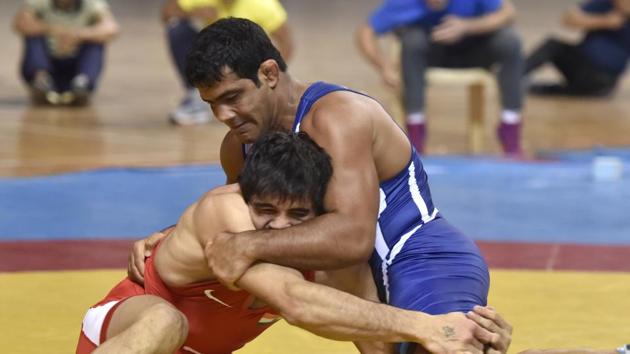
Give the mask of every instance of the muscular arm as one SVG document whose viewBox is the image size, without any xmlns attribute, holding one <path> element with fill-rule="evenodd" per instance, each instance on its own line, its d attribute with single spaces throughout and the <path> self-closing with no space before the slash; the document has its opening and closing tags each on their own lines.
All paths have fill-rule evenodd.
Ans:
<svg viewBox="0 0 630 354">
<path fill-rule="evenodd" d="M 419 324 L 430 322 L 430 316 L 417 312 L 403 310 L 377 303 L 367 301 L 341 291 L 325 286 L 305 281 L 299 271 L 272 264 L 263 263 L 252 266 L 239 280 L 237 285 L 258 297 L 275 309 L 291 324 L 305 329 L 318 335 L 337 340 L 377 340 L 391 342 L 420 341 L 419 334 L 426 333 Z"/>
<path fill-rule="evenodd" d="M 233 241 L 250 260 L 260 260 L 299 269 L 339 269 L 367 261 L 373 249 L 379 201 L 379 182 L 372 154 L 373 129 L 369 117 L 369 109 L 357 106 L 356 102 L 329 102 L 327 110 L 316 112 L 302 126 L 302 130 L 307 132 L 313 139 L 331 155 L 334 172 L 325 197 L 325 206 L 327 213 L 296 226 L 281 230 L 261 230 L 236 235 Z"/>
<path fill-rule="evenodd" d="M 617 29 L 625 23 L 625 17 L 615 11 L 601 14 L 593 14 L 583 11 L 579 6 L 575 6 L 568 9 L 564 16 L 563 21 L 566 26 L 575 29 L 587 31 L 606 29 Z"/>
</svg>

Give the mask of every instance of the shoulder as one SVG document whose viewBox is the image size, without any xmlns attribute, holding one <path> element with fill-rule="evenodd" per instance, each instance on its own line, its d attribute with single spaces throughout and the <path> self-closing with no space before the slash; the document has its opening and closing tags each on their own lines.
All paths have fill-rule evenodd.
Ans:
<svg viewBox="0 0 630 354">
<path fill-rule="evenodd" d="M 355 92 L 347 91 L 335 91 L 324 96 L 317 101 L 313 106 L 310 118 L 305 121 L 315 128 L 342 127 L 350 128 L 371 127 L 374 117 L 380 114 L 386 114 L 382 107 L 377 101 L 370 97 Z"/>
</svg>

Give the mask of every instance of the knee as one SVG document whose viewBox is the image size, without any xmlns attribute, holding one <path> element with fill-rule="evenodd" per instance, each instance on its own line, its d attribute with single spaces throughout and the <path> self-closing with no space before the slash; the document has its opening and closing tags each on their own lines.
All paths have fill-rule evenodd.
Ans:
<svg viewBox="0 0 630 354">
<path fill-rule="evenodd" d="M 144 313 L 142 317 L 151 323 L 152 330 L 156 332 L 165 334 L 180 345 L 184 343 L 187 337 L 189 328 L 187 319 L 185 315 L 170 304 L 160 302 L 150 306 Z"/>
<path fill-rule="evenodd" d="M 519 35 L 514 30 L 510 29 L 505 29 L 500 31 L 494 39 L 493 47 L 495 48 L 501 57 L 506 58 L 521 58 L 522 54 L 522 41 Z"/>
<path fill-rule="evenodd" d="M 417 52 L 424 53 L 428 51 L 429 43 L 427 38 L 427 34 L 422 28 L 418 27 L 410 27 L 412 28 L 407 28 L 401 33 L 400 38 L 403 53 L 410 53 L 412 52 L 419 53 Z"/>
</svg>

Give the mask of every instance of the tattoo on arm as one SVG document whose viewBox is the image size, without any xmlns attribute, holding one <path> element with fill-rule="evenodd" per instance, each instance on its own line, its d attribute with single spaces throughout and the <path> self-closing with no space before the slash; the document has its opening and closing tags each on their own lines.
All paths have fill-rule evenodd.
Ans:
<svg viewBox="0 0 630 354">
<path fill-rule="evenodd" d="M 448 339 L 450 339 L 455 336 L 455 331 L 453 327 L 447 326 L 445 326 L 441 329 L 443 329 L 445 337 Z"/>
</svg>

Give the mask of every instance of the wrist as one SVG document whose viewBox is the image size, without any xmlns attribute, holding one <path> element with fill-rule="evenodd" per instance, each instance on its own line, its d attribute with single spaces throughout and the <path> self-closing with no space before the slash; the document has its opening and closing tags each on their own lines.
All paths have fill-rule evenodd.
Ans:
<svg viewBox="0 0 630 354">
<path fill-rule="evenodd" d="M 260 238 L 265 236 L 252 237 L 249 231 L 247 231 L 235 235 L 236 239 L 235 241 L 237 244 L 239 249 L 243 250 L 243 255 L 253 263 L 254 261 L 258 260 L 257 247 L 257 243 L 256 241 Z"/>
<path fill-rule="evenodd" d="M 430 334 L 432 333 L 432 329 L 435 328 L 436 317 L 422 312 L 412 311 L 407 311 L 412 318 L 410 325 L 404 327 L 407 333 L 404 335 L 408 336 L 407 341 L 411 342 L 415 342 L 424 345 L 430 342 Z"/>
</svg>

